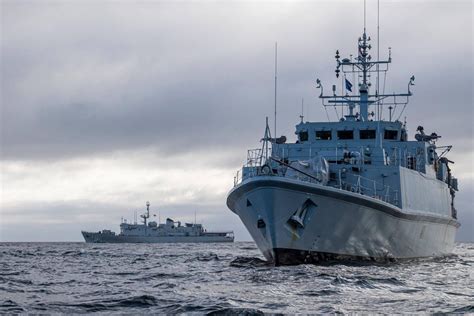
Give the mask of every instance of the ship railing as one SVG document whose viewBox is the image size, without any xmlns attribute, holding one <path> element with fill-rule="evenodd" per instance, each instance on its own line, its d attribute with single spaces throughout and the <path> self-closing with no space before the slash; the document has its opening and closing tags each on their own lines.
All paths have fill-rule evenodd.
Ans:
<svg viewBox="0 0 474 316">
<path fill-rule="evenodd" d="M 341 170 L 339 170 L 339 174 L 337 184 L 333 186 L 342 190 L 350 191 L 356 193 L 378 199 L 391 204 L 398 205 L 398 190 L 393 189 L 389 186 L 369 178 L 364 177 L 360 175 L 352 174 L 347 174 L 346 177 L 352 177 L 353 181 L 343 181 L 342 179 Z"/>
<path fill-rule="evenodd" d="M 237 170 L 236 174 L 234 177 L 234 186 L 236 186 L 239 184 L 244 180 L 244 175 L 245 177 L 246 178 L 252 178 L 259 175 L 262 175 L 261 168 L 261 166 L 257 165 L 250 166 L 246 165 L 244 165 L 242 169 Z M 243 170 L 245 170 L 245 176 Z"/>
<path fill-rule="evenodd" d="M 356 151 L 360 153 L 360 158 L 356 164 L 359 165 L 372 164 L 381 165 L 400 166 L 417 171 L 424 172 L 425 168 L 424 150 L 415 150 L 415 151 L 404 148 L 393 148 L 391 151 L 386 148 L 386 157 L 379 156 L 375 157 L 366 152 L 364 145 L 359 148 L 354 148 L 350 151 Z M 316 152 L 324 152 L 324 158 L 329 162 L 339 164 L 346 163 L 343 153 L 348 151 L 345 147 L 345 145 L 341 145 L 320 147 L 314 147 L 310 145 L 306 147 L 291 149 L 291 156 L 292 160 L 311 160 Z M 283 158 L 288 158 L 290 155 L 289 149 L 282 146 L 273 148 L 273 154 Z"/>
<path fill-rule="evenodd" d="M 263 150 L 260 148 L 256 148 L 258 149 L 251 149 L 247 151 L 247 161 L 245 165 L 247 167 L 257 167 L 262 166 L 262 165 L 264 161 Z"/>
<path fill-rule="evenodd" d="M 345 175 L 346 180 L 344 181 L 340 170 L 339 169 L 338 179 L 334 179 L 330 179 L 329 183 L 334 183 L 335 180 L 336 184 L 328 185 L 337 189 L 348 191 L 362 195 L 371 197 L 398 206 L 398 191 L 389 186 L 369 178 L 363 177 L 364 176 L 349 173 Z M 262 171 L 261 166 L 255 165 L 247 166 L 249 165 L 243 167 L 246 171 L 245 178 L 251 178 L 262 175 L 284 177 L 286 175 L 278 172 L 274 173 L 270 169 L 268 174 Z M 320 183 L 319 179 L 296 168 L 291 168 L 300 173 L 305 176 L 299 179 L 301 181 L 313 183 Z M 234 179 L 234 187 L 241 183 L 243 179 L 243 175 L 241 170 L 238 170 Z M 271 157 L 269 159 L 277 160 Z M 351 176 L 351 179 L 346 179 Z M 291 167 L 288 164 L 287 167 Z"/>
<path fill-rule="evenodd" d="M 425 172 L 425 154 L 424 150 L 419 150 L 419 149 L 414 152 L 410 151 L 406 149 L 398 148 L 394 148 L 389 156 L 391 165 L 396 165 L 421 172 Z"/>
<path fill-rule="evenodd" d="M 247 178 L 256 176 L 260 174 L 261 167 L 265 163 L 266 159 L 263 153 L 263 148 L 257 148 L 255 149 L 249 149 L 247 152 L 247 158 L 246 162 L 243 167 L 245 168 L 246 172 L 245 177 Z M 243 179 L 243 174 L 242 170 L 238 170 L 234 178 L 234 186 L 238 185 Z"/>
</svg>

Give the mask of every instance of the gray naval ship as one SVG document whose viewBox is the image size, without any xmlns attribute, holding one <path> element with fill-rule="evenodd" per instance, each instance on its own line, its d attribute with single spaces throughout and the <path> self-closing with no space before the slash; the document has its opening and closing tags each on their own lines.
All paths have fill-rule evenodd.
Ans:
<svg viewBox="0 0 474 316">
<path fill-rule="evenodd" d="M 304 122 L 304 116 L 296 127 L 296 143 L 286 143 L 286 137 L 272 138 L 267 124 L 261 148 L 248 151 L 247 161 L 234 179 L 234 188 L 228 193 L 227 206 L 241 219 L 265 257 L 276 265 L 307 263 L 316 263 L 329 260 L 369 260 L 382 261 L 447 255 L 452 251 L 456 232 L 459 225 L 453 200 L 459 184 L 449 168 L 452 163 L 445 155 L 452 147 L 437 145 L 441 136 L 434 133 L 426 134 L 423 127 L 419 126 L 414 140 L 409 140 L 406 123 L 399 120 L 412 94 L 410 89 L 414 84 L 414 75 L 409 79 L 407 93 L 387 94 L 380 90 L 379 76 L 385 76 L 392 61 L 390 48 L 387 60 L 376 60 L 370 56 L 371 40 L 364 27 L 363 35 L 358 39 L 358 53 L 355 58 L 343 58 L 336 52 L 336 76 L 344 91 L 338 94 L 334 85 L 329 95 L 324 94 L 321 80 L 316 81 L 324 108 L 334 108 L 340 116 L 337 121 L 321 122 Z M 371 74 L 378 79 L 374 90 L 370 81 Z M 358 89 L 351 90 L 358 80 Z"/>
<path fill-rule="evenodd" d="M 154 221 L 147 221 L 150 217 L 150 202 L 146 203 L 147 208 L 146 212 L 139 216 L 143 219 L 143 224 L 133 223 L 128 223 L 124 220 L 120 225 L 120 233 L 118 234 L 109 230 L 104 230 L 97 232 L 92 232 L 82 231 L 82 235 L 87 243 L 198 243 L 234 242 L 234 236 L 233 231 L 208 232 L 203 228 L 202 224 L 190 223 L 186 223 L 183 227 L 180 222 L 167 218 L 165 223 L 158 223 Z"/>
</svg>

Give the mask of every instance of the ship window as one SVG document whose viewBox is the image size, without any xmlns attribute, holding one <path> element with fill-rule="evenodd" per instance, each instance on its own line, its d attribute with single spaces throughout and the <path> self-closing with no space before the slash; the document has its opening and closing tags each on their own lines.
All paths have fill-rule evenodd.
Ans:
<svg viewBox="0 0 474 316">
<path fill-rule="evenodd" d="M 384 138 L 390 140 L 397 140 L 398 132 L 397 130 L 388 130 L 386 129 L 384 133 Z"/>
<path fill-rule="evenodd" d="M 353 131 L 351 130 L 344 130 L 342 131 L 337 131 L 338 139 L 353 139 Z"/>
<path fill-rule="evenodd" d="M 303 131 L 299 132 L 299 141 L 303 142 L 304 141 L 308 141 L 308 132 L 306 131 Z"/>
<path fill-rule="evenodd" d="M 331 131 L 316 131 L 316 140 L 331 140 L 332 136 L 331 135 Z"/>
<path fill-rule="evenodd" d="M 360 139 L 375 139 L 376 137 L 376 131 L 374 130 L 360 130 Z"/>
</svg>

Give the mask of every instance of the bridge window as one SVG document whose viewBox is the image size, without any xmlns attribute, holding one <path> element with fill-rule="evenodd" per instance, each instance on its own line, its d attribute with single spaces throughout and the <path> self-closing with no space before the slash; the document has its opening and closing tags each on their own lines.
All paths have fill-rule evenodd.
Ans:
<svg viewBox="0 0 474 316">
<path fill-rule="evenodd" d="M 303 131 L 299 132 L 299 140 L 300 142 L 307 141 L 308 141 L 308 132 L 306 131 Z"/>
<path fill-rule="evenodd" d="M 384 139 L 393 140 L 397 140 L 398 135 L 398 131 L 396 130 L 390 130 L 386 129 L 384 133 Z"/>
<path fill-rule="evenodd" d="M 375 139 L 376 137 L 376 131 L 374 130 L 360 130 L 360 139 Z"/>
<path fill-rule="evenodd" d="M 337 133 L 338 139 L 353 139 L 353 131 L 351 130 L 344 130 L 342 131 L 338 131 Z"/>
<path fill-rule="evenodd" d="M 316 131 L 316 140 L 331 140 L 332 138 L 331 131 Z"/>
</svg>

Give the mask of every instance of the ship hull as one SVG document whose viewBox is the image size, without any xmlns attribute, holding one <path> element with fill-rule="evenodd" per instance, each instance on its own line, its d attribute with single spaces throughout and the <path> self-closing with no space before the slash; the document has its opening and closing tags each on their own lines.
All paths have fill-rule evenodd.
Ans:
<svg viewBox="0 0 474 316">
<path fill-rule="evenodd" d="M 231 242 L 235 241 L 233 237 L 216 236 L 164 236 L 160 237 L 146 236 L 129 236 L 123 235 L 105 234 L 98 232 L 87 232 L 83 231 L 82 234 L 84 238 L 86 243 L 210 243 Z"/>
<path fill-rule="evenodd" d="M 459 223 L 451 218 L 443 217 L 420 212 L 406 212 L 397 207 L 379 200 L 354 193 L 323 186 L 280 177 L 255 177 L 247 180 L 234 188 L 228 195 L 227 206 L 240 217 L 266 259 L 277 265 L 307 263 L 315 263 L 330 260 L 370 260 L 381 261 L 442 256 L 451 253 L 454 243 L 455 234 Z"/>
</svg>

